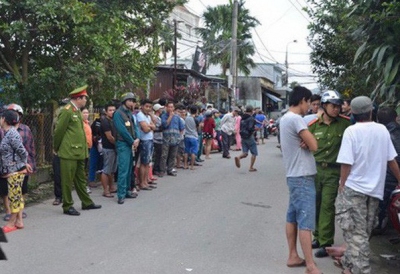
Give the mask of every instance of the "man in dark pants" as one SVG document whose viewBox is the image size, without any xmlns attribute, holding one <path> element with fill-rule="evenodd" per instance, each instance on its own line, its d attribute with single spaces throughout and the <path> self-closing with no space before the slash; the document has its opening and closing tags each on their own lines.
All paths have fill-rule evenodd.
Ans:
<svg viewBox="0 0 400 274">
<path fill-rule="evenodd" d="M 233 134 L 235 130 L 235 118 L 238 114 L 238 110 L 235 106 L 230 113 L 225 114 L 221 121 L 221 125 L 222 145 L 222 149 L 223 153 L 222 157 L 225 158 L 229 159 L 231 157 L 229 151 L 231 143 L 231 137 Z"/>
<path fill-rule="evenodd" d="M 379 219 L 379 223 L 377 227 L 373 231 L 374 234 L 382 234 L 385 230 L 385 226 L 384 221 L 388 216 L 387 212 L 388 206 L 390 202 L 390 196 L 393 191 L 397 186 L 397 180 L 392 171 L 388 167 L 386 174 L 385 182 L 384 195 L 383 200 L 379 200 L 379 209 L 380 209 L 378 217 Z M 392 108 L 387 107 L 379 108 L 377 115 L 378 122 L 384 125 L 388 129 L 393 144 L 398 155 L 400 155 L 400 125 L 396 122 L 397 112 Z M 396 161 L 400 166 L 400 156 L 395 157 Z"/>
<path fill-rule="evenodd" d="M 61 204 L 62 203 L 62 199 L 61 180 L 61 174 L 60 159 L 57 154 L 53 155 L 52 165 L 53 171 L 54 189 L 54 193 L 55 199 L 52 204 L 56 206 Z"/>
<path fill-rule="evenodd" d="M 72 191 L 72 184 L 74 184 L 77 193 L 82 203 L 82 210 L 98 209 L 102 206 L 94 204 L 86 190 L 85 160 L 88 156 L 88 151 L 86 138 L 83 126 L 83 119 L 80 109 L 86 105 L 88 95 L 86 91 L 87 85 L 70 92 L 70 102 L 60 111 L 54 132 L 53 145 L 54 150 L 60 159 L 61 171 L 61 179 L 63 206 L 63 210 L 64 214 L 75 216 L 81 215 L 73 206 Z"/>
<path fill-rule="evenodd" d="M 161 115 L 162 126 L 163 130 L 163 148 L 161 160 L 160 165 L 160 176 L 163 176 L 165 172 L 172 177 L 177 175 L 174 171 L 174 166 L 178 149 L 178 145 L 180 141 L 180 137 L 184 129 L 184 125 L 179 115 L 175 114 L 174 109 L 175 111 L 174 103 L 168 102 L 166 106 L 166 112 Z"/>
</svg>

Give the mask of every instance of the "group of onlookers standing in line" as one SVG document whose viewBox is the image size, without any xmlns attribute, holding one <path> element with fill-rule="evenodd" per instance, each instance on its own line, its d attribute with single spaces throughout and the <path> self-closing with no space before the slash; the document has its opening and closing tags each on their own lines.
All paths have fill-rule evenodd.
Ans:
<svg viewBox="0 0 400 274">
<path fill-rule="evenodd" d="M 379 226 L 378 219 L 379 204 L 381 203 L 381 214 L 385 215 L 385 201 L 392 190 L 400 185 L 400 172 L 398 167 L 400 148 L 398 137 L 400 133 L 400 127 L 396 122 L 396 113 L 393 108 L 381 107 L 374 115 L 374 105 L 368 97 L 360 96 L 345 102 L 336 91 L 325 91 L 320 95 L 312 95 L 308 89 L 299 86 L 294 88 L 289 101 L 290 108 L 280 121 L 280 135 L 283 158 L 290 195 L 287 213 L 286 233 L 289 247 L 288 267 L 306 267 L 306 274 L 322 273 L 315 263 L 311 250 L 317 249 L 314 255 L 318 258 L 332 256 L 336 266 L 342 268 L 342 273 L 371 273 L 369 241 L 372 230 Z M 339 247 L 333 247 L 335 227 L 335 215 L 339 226 L 342 230 L 345 244 Z M 299 256 L 296 246 L 297 238 L 299 238 L 305 259 Z M 373 115 L 377 117 L 380 124 L 373 121 Z"/>
<path fill-rule="evenodd" d="M 118 204 L 123 204 L 126 199 L 138 197 L 138 191 L 149 191 L 157 188 L 156 177 L 171 176 L 177 176 L 177 168 L 195 170 L 194 166 L 201 166 L 203 151 L 206 159 L 210 159 L 211 150 L 219 150 L 224 158 L 230 159 L 229 151 L 232 144 L 232 138 L 236 136 L 236 149 L 243 149 L 243 159 L 249 150 L 255 155 L 249 171 L 257 171 L 253 166 L 257 150 L 241 134 L 241 119 L 238 108 L 233 108 L 231 112 L 223 114 L 210 106 L 199 109 L 198 105 L 185 106 L 161 99 L 156 104 L 145 98 L 139 104 L 135 95 L 129 92 L 122 95 L 118 107 L 112 104 L 106 105 L 103 114 L 90 125 L 88 120 L 89 112 L 85 107 L 87 99 L 86 85 L 70 93 L 70 100 L 60 109 L 54 124 L 54 167 L 55 181 L 54 190 L 55 196 L 54 205 L 63 204 L 63 210 L 65 214 L 77 216 L 81 214 L 73 207 L 71 189 L 73 184 L 82 203 L 82 209 L 97 209 L 101 207 L 93 202 L 89 195 L 92 187 L 98 187 L 95 174 L 100 173 L 101 184 L 103 188 L 103 197 L 112 198 L 116 192 Z M 265 116 L 258 121 L 254 118 L 256 114 L 252 110 L 246 110 L 253 119 L 251 137 L 257 129 L 257 123 L 263 126 L 266 120 Z M 88 181 L 86 178 L 85 170 L 87 165 L 89 169 Z"/>
</svg>

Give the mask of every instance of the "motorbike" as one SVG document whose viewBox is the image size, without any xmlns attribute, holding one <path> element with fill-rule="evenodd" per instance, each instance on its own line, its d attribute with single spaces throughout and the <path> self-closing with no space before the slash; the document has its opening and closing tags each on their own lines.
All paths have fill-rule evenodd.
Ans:
<svg viewBox="0 0 400 274">
<path fill-rule="evenodd" d="M 273 136 L 277 136 L 278 132 L 278 127 L 276 125 L 275 121 L 272 119 L 270 119 L 268 124 L 267 125 L 268 134 L 270 135 L 272 134 Z"/>
<path fill-rule="evenodd" d="M 383 216 L 379 216 L 380 221 L 378 226 L 372 230 L 372 236 L 377 235 L 381 235 L 385 233 L 390 226 L 394 228 L 400 236 L 400 188 L 397 188 L 392 191 L 390 195 L 387 199 L 387 204 L 382 200 L 380 206 L 380 211 L 382 212 L 382 210 L 385 212 Z M 381 215 L 382 213 L 378 213 Z"/>
<path fill-rule="evenodd" d="M 389 208 L 389 218 L 392 224 L 394 229 L 399 233 L 400 233 L 400 188 L 396 189 L 391 193 Z"/>
</svg>

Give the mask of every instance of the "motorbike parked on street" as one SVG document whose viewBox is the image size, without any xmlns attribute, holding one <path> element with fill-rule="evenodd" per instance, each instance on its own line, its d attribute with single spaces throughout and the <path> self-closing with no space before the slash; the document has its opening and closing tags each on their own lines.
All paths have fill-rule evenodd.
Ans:
<svg viewBox="0 0 400 274">
<path fill-rule="evenodd" d="M 267 125 L 268 134 L 270 135 L 272 134 L 273 136 L 277 136 L 278 132 L 278 127 L 277 127 L 275 122 L 274 119 L 270 119 L 268 124 Z"/>
<path fill-rule="evenodd" d="M 398 188 L 392 192 L 390 199 L 389 210 L 388 208 L 389 214 L 389 218 L 392 224 L 394 229 L 400 234 L 400 189 Z"/>
</svg>

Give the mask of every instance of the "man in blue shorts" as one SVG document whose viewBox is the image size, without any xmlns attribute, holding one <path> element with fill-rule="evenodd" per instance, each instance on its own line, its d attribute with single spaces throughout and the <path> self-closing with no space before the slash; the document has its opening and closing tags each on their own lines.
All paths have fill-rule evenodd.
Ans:
<svg viewBox="0 0 400 274">
<path fill-rule="evenodd" d="M 241 165 L 239 160 L 248 156 L 248 151 L 250 151 L 252 155 L 251 158 L 249 171 L 254 172 L 258 170 L 254 168 L 255 161 L 258 154 L 257 145 L 254 137 L 255 127 L 256 122 L 253 116 L 253 108 L 251 105 L 247 105 L 245 111 L 242 117 L 240 124 L 240 133 L 242 140 L 242 155 L 235 157 L 235 164 L 239 169 Z"/>
<path fill-rule="evenodd" d="M 153 103 L 148 99 L 143 99 L 141 102 L 141 111 L 137 115 L 137 121 L 139 125 L 140 135 L 139 155 L 140 159 L 139 176 L 139 188 L 143 190 L 150 190 L 157 187 L 153 185 L 149 187 L 149 170 L 153 152 L 153 132 L 155 129 L 155 124 L 153 123 L 151 114 Z"/>
<path fill-rule="evenodd" d="M 194 171 L 194 167 L 195 161 L 199 146 L 198 137 L 198 129 L 199 123 L 197 119 L 195 118 L 198 110 L 197 106 L 192 105 L 190 108 L 190 116 L 188 116 L 185 120 L 185 136 L 184 140 L 185 144 L 184 165 L 184 169 L 188 169 L 188 158 L 190 154 L 190 169 Z"/>
<path fill-rule="evenodd" d="M 314 179 L 317 172 L 316 165 L 312 152 L 317 150 L 317 141 L 309 130 L 302 117 L 309 110 L 311 93 L 308 89 L 297 85 L 293 90 L 289 102 L 290 109 L 282 118 L 280 123 L 281 141 L 281 147 L 286 173 L 287 184 L 289 188 L 289 205 L 286 218 L 286 234 L 289 250 L 289 256 L 286 265 L 289 267 L 297 267 L 306 266 L 306 273 L 311 274 L 320 274 L 321 272 L 316 266 L 312 256 L 311 237 L 312 232 L 315 228 L 316 206 L 316 193 Z M 305 259 L 300 258 L 297 249 L 297 239 L 298 235 Z"/>
</svg>

